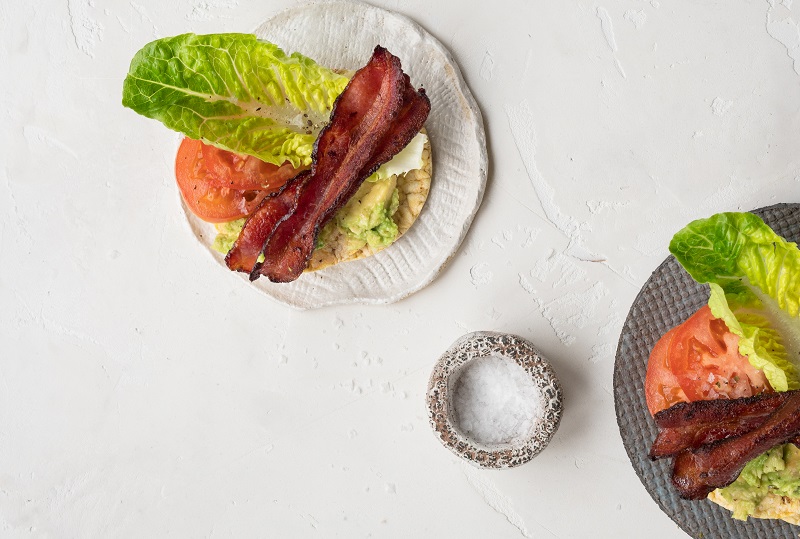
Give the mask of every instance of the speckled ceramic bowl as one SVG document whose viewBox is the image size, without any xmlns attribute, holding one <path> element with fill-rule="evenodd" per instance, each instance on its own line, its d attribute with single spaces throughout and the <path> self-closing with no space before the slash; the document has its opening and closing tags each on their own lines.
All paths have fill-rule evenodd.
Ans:
<svg viewBox="0 0 800 539">
<path fill-rule="evenodd" d="M 430 422 L 441 442 L 454 453 L 478 467 L 497 469 L 515 467 L 529 461 L 546 447 L 559 426 L 562 410 L 562 392 L 560 384 L 552 368 L 531 343 L 515 335 L 492 332 L 475 332 L 461 337 L 441 356 L 432 373 L 428 386 L 427 401 Z M 491 356 L 500 356 L 518 364 L 529 374 L 540 391 L 543 414 L 539 420 L 535 421 L 528 435 L 506 443 L 492 444 L 481 444 L 471 439 L 461 432 L 453 419 L 452 393 L 459 370 L 471 361 Z"/>
</svg>

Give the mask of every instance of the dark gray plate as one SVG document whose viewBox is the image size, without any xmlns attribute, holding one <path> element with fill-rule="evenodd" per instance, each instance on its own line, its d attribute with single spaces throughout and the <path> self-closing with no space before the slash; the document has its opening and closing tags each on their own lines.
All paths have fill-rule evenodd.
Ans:
<svg viewBox="0 0 800 539">
<path fill-rule="evenodd" d="M 645 404 L 644 381 L 649 353 L 659 338 L 671 328 L 683 322 L 708 300 L 708 287 L 696 283 L 671 255 L 653 273 L 636 297 L 623 327 L 617 349 L 613 381 L 617 421 L 625 449 L 637 474 L 647 490 L 663 511 L 691 536 L 697 539 L 756 538 L 760 539 L 797 538 L 800 527 L 774 520 L 750 519 L 745 523 L 731 519 L 730 512 L 707 500 L 691 502 L 681 500 L 670 485 L 671 462 L 667 459 L 651 463 L 647 456 L 650 446 L 656 435 L 656 429 Z M 753 211 L 787 241 L 800 242 L 800 204 L 779 204 Z"/>
</svg>

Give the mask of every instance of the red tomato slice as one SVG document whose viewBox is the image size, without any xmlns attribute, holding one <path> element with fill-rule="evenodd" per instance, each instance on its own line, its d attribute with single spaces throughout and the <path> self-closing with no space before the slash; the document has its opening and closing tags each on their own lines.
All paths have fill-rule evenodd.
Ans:
<svg viewBox="0 0 800 539">
<path fill-rule="evenodd" d="M 192 212 L 200 218 L 208 222 L 226 222 L 246 216 L 253 212 L 258 205 L 271 191 L 265 190 L 244 190 L 218 186 L 212 181 L 204 159 L 204 145 L 199 141 L 185 138 L 180 145 L 176 160 L 176 179 L 183 198 Z"/>
<path fill-rule="evenodd" d="M 645 384 L 645 394 L 649 411 L 653 414 L 678 402 L 724 398 L 730 399 L 750 396 L 766 391 L 772 391 L 762 371 L 752 367 L 746 357 L 740 355 L 738 351 L 739 337 L 729 331 L 723 320 L 714 318 L 708 306 L 704 306 L 684 323 L 674 328 L 662 337 L 653 349 L 649 358 Z"/>
<path fill-rule="evenodd" d="M 295 169 L 289 161 L 280 166 L 268 163 L 252 156 L 239 154 L 214 147 L 201 142 L 201 149 L 206 168 L 209 174 L 208 179 L 217 186 L 240 190 L 266 190 L 275 191 L 304 169 Z"/>
<path fill-rule="evenodd" d="M 678 328 L 672 340 L 669 351 L 670 367 L 689 400 L 708 400 L 720 398 L 737 398 L 751 396 L 762 392 L 770 387 L 763 372 L 753 367 L 745 357 L 739 354 L 738 347 L 739 337 L 729 331 L 723 320 L 714 318 L 709 307 L 705 306 Z"/>
<path fill-rule="evenodd" d="M 674 336 L 680 326 L 677 326 L 668 332 L 657 342 L 650 355 L 647 367 L 645 382 L 645 395 L 648 408 L 652 415 L 679 402 L 688 402 L 685 392 L 681 388 L 677 378 L 671 371 L 668 352 Z"/>
</svg>

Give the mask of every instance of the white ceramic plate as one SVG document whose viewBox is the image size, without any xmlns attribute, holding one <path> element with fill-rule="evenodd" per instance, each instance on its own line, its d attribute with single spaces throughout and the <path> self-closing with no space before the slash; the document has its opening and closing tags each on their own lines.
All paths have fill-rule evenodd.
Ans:
<svg viewBox="0 0 800 539">
<path fill-rule="evenodd" d="M 390 247 L 374 256 L 305 274 L 293 283 L 275 284 L 262 277 L 251 285 L 282 303 L 303 309 L 350 303 L 379 304 L 397 301 L 425 287 L 437 276 L 459 247 L 482 200 L 487 176 L 487 155 L 484 130 L 480 111 L 450 53 L 433 37 L 416 23 L 401 15 L 359 2 L 334 1 L 308 4 L 288 9 L 262 24 L 254 32 L 258 37 L 275 43 L 288 52 L 297 51 L 328 67 L 355 70 L 366 63 L 376 45 L 380 44 L 401 59 L 404 71 L 410 75 L 413 85 L 425 87 L 433 108 L 425 125 L 431 140 L 433 160 L 433 173 L 429 197 L 418 219 L 407 233 Z M 215 235 L 213 226 L 196 218 L 184 207 L 190 226 L 198 239 L 224 268 L 224 256 L 210 249 Z M 246 280 L 246 274 L 236 274 Z"/>
</svg>

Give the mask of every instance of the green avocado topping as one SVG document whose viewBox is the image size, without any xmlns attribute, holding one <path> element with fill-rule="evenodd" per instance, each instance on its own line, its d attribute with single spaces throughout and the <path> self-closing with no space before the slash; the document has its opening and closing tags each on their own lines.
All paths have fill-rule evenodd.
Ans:
<svg viewBox="0 0 800 539">
<path fill-rule="evenodd" d="M 338 226 L 346 232 L 350 245 L 350 250 L 358 250 L 368 244 L 371 248 L 383 248 L 394 242 L 398 235 L 398 228 L 392 218 L 399 205 L 399 195 L 396 185 L 396 177 L 392 176 L 386 179 L 373 182 L 364 182 L 358 192 L 348 202 L 335 217 Z"/>
<path fill-rule="evenodd" d="M 720 490 L 723 497 L 734 506 L 733 517 L 740 520 L 746 520 L 748 516 L 753 514 L 764 498 L 769 494 L 800 499 L 800 450 L 794 444 L 786 444 L 772 449 L 762 454 L 748 463 L 734 483 Z"/>
<path fill-rule="evenodd" d="M 242 218 L 233 221 L 216 224 L 217 235 L 212 245 L 213 249 L 223 254 L 223 255 L 228 253 L 232 247 L 244 225 L 246 218 Z"/>
</svg>

